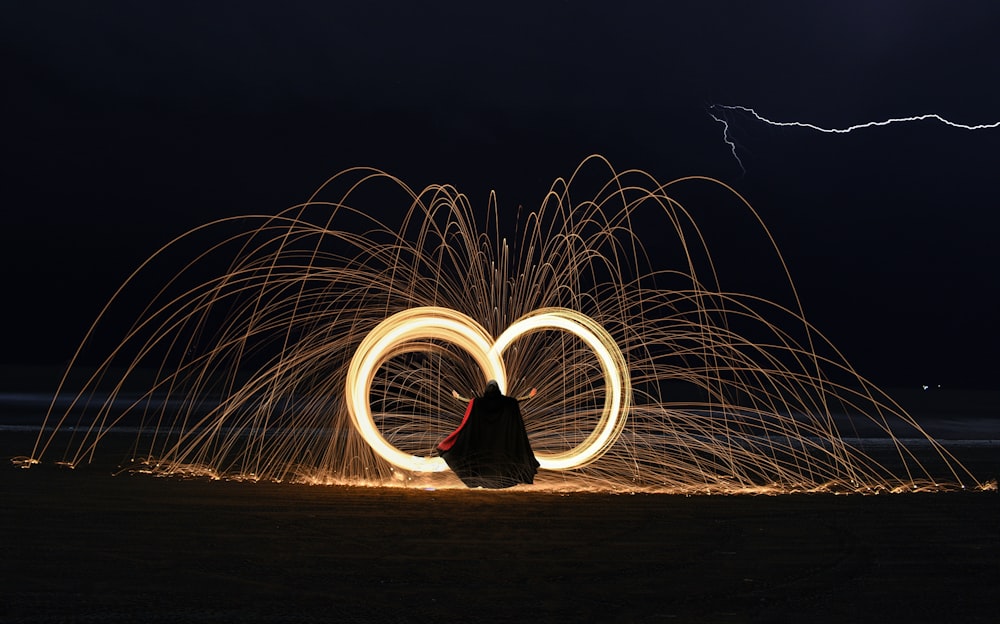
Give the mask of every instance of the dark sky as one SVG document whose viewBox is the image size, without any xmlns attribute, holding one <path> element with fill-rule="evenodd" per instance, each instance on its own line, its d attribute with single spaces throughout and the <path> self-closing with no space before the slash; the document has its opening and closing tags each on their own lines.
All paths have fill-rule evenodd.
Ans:
<svg viewBox="0 0 1000 624">
<path fill-rule="evenodd" d="M 65 362 L 104 302 L 138 263 L 172 237 L 215 217 L 277 211 L 305 199 L 328 176 L 349 166 L 370 165 L 395 173 L 409 184 L 452 183 L 485 207 L 488 190 L 496 189 L 502 210 L 537 206 L 553 177 L 568 175 L 585 155 L 602 152 L 619 168 L 641 168 L 664 181 L 691 174 L 719 177 L 746 195 L 774 233 L 800 289 L 807 316 L 838 345 L 863 375 L 880 384 L 999 388 L 1000 221 L 996 188 L 1000 129 L 971 132 L 924 122 L 836 135 L 770 127 L 733 113 L 728 119 L 746 170 L 744 175 L 707 109 L 710 103 L 746 105 L 773 119 L 838 126 L 932 112 L 968 124 L 1000 121 L 1000 10 L 996 2 L 865 1 L 828 3 L 668 2 L 256 2 L 146 2 L 21 2 L 5 8 L 0 24 L 0 61 L 3 72 L 2 254 L 8 335 L 0 363 Z M 743 267 L 739 288 L 768 295 L 774 273 L 756 274 L 743 249 L 712 249 Z"/>
</svg>

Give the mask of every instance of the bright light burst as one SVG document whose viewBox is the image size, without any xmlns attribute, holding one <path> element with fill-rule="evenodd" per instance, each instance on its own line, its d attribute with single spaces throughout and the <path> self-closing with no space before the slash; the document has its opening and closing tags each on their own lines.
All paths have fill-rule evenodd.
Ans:
<svg viewBox="0 0 1000 624">
<path fill-rule="evenodd" d="M 502 357 L 507 347 L 524 335 L 548 329 L 560 329 L 571 333 L 588 345 L 599 360 L 604 376 L 605 406 L 594 432 L 575 448 L 555 453 L 537 452 L 537 458 L 542 469 L 565 470 L 581 467 L 597 459 L 615 442 L 624 425 L 629 403 L 630 387 L 627 362 L 610 335 L 591 319 L 573 310 L 556 308 L 535 311 L 516 321 L 491 345 L 488 333 L 473 319 L 455 310 L 437 307 L 419 307 L 396 313 L 378 325 L 365 338 L 352 359 L 347 376 L 348 409 L 356 429 L 377 454 L 394 466 L 415 472 L 440 472 L 448 467 L 441 457 L 419 457 L 398 450 L 382 436 L 370 413 L 369 396 L 372 381 L 379 368 L 391 356 L 407 349 L 406 342 L 421 339 L 441 340 L 458 346 L 473 356 L 485 378 L 496 380 L 502 392 L 507 387 L 507 375 Z"/>
<path fill-rule="evenodd" d="M 534 488 L 710 492 L 889 491 L 981 485 L 891 399 L 859 375 L 805 319 L 780 253 L 750 204 L 724 183 L 698 176 L 663 184 L 640 170 L 618 172 L 597 155 L 584 161 L 570 178 L 556 180 L 541 205 L 506 237 L 494 195 L 481 225 L 467 198 L 449 185 L 432 185 L 418 192 L 382 171 L 356 167 L 333 176 L 306 202 L 276 214 L 223 219 L 189 232 L 161 249 L 130 277 L 99 316 L 72 363 L 67 380 L 84 366 L 91 338 L 108 331 L 112 316 L 166 264 L 173 275 L 149 301 L 116 349 L 98 361 L 78 392 L 61 388 L 27 466 L 63 445 L 68 466 L 90 461 L 121 431 L 135 432 L 131 465 L 156 474 L 199 474 L 212 477 L 345 484 L 461 486 L 433 449 L 460 421 L 463 409 L 452 393 L 475 394 L 493 377 L 509 395 L 539 389 L 522 407 L 530 440 L 542 467 Z M 768 257 L 789 292 L 787 305 L 728 291 L 691 206 L 677 198 L 692 189 L 712 199 L 712 223 L 751 223 L 763 267 Z M 856 428 L 878 431 L 885 449 L 876 454 L 857 437 Z M 171 258 L 202 249 L 178 271 Z M 391 224 L 375 215 L 395 215 Z"/>
</svg>

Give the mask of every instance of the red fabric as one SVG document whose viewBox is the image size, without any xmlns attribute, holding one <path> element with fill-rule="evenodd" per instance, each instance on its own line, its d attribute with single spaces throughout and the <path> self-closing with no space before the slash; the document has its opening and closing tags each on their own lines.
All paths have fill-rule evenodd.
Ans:
<svg viewBox="0 0 1000 624">
<path fill-rule="evenodd" d="M 466 424 L 471 413 L 474 400 L 470 400 L 461 423 L 448 437 L 438 444 L 437 449 L 440 451 L 446 451 L 452 448 L 459 433 Z"/>
</svg>

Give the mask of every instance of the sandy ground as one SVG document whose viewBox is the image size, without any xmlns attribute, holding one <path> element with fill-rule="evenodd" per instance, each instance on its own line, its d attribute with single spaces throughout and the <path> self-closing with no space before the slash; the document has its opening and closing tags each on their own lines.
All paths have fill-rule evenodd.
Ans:
<svg viewBox="0 0 1000 624">
<path fill-rule="evenodd" d="M 521 489 L 499 492 L 452 490 L 429 491 L 185 480 L 135 475 L 112 476 L 105 466 L 71 470 L 45 465 L 22 471 L 7 460 L 25 436 L 0 432 L 0 571 L 0 622 L 432 621 L 811 622 L 994 622 L 1000 575 L 1000 497 L 996 492 L 862 496 L 804 495 L 764 496 L 709 496 L 558 494 Z M 978 456 L 977 471 L 996 471 L 996 448 Z"/>
</svg>

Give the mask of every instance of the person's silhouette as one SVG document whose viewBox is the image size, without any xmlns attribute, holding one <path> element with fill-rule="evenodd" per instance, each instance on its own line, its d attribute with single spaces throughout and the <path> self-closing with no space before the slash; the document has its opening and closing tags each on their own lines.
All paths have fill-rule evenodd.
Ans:
<svg viewBox="0 0 1000 624">
<path fill-rule="evenodd" d="M 504 488 L 523 483 L 531 484 L 539 466 L 533 454 L 527 435 L 517 399 L 502 394 L 496 380 L 490 380 L 486 385 L 483 395 L 469 401 L 464 418 L 459 427 L 437 446 L 438 452 L 462 481 L 469 487 Z"/>
</svg>

